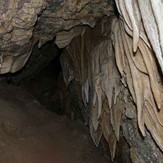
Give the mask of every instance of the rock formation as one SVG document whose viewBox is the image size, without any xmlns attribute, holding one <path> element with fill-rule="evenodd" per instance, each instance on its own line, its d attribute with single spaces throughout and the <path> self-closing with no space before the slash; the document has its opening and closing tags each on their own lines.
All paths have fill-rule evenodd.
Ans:
<svg viewBox="0 0 163 163">
<path fill-rule="evenodd" d="M 67 87 L 72 80 L 80 85 L 79 94 L 82 99 L 89 118 L 89 126 L 91 135 L 94 142 L 98 147 L 102 136 L 104 136 L 109 146 L 112 159 L 114 159 L 116 152 L 116 145 L 123 133 L 130 147 L 130 155 L 133 162 L 163 162 L 163 82 L 162 78 L 163 70 L 163 24 L 161 20 L 163 3 L 161 0 L 122 0 L 60 0 L 56 1 L 52 0 L 8 0 L 4 1 L 0 0 L 0 10 L 1 14 L 0 23 L 0 74 L 9 72 L 13 73 L 21 69 L 26 64 L 35 44 L 39 47 L 56 37 L 55 42 L 59 48 L 64 48 L 61 58 L 61 62 L 63 70 L 64 79 Z"/>
</svg>

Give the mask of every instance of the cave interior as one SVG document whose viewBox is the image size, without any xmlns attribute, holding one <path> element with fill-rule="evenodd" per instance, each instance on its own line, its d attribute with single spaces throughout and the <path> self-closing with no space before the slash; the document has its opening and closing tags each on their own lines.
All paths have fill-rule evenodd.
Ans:
<svg viewBox="0 0 163 163">
<path fill-rule="evenodd" d="M 0 0 L 0 39 L 0 150 L 0 163 L 106 163 L 110 162 L 117 163 L 159 163 L 163 162 L 163 45 L 163 23 L 161 23 L 163 2 L 160 0 L 155 1 L 151 0 L 71 0 L 22 0 L 18 1 L 6 0 L 7 1 Z"/>
</svg>

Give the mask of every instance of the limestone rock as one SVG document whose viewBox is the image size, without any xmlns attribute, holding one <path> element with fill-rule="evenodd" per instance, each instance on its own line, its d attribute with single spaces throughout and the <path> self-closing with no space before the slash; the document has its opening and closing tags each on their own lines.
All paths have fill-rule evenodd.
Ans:
<svg viewBox="0 0 163 163">
<path fill-rule="evenodd" d="M 163 149 L 163 84 L 162 80 L 163 64 L 163 33 L 162 12 L 163 2 L 160 0 L 113 0 L 60 0 L 56 1 L 52 0 L 21 0 L 5 0 L 7 1 L 0 0 L 0 74 L 11 72 L 17 72 L 26 64 L 35 45 L 40 48 L 48 41 L 52 40 L 56 37 L 55 41 L 59 48 L 64 48 L 61 58 L 64 78 L 67 87 L 72 80 L 79 83 L 78 91 L 82 100 L 90 121 L 90 130 L 94 143 L 98 146 L 102 137 L 105 137 L 110 149 L 112 160 L 116 153 L 116 146 L 120 136 L 121 128 L 124 135 L 131 148 L 130 153 L 133 161 L 148 162 L 160 162 Z M 10 133 L 10 126 L 8 123 L 3 124 L 6 131 Z M 37 62 L 37 56 L 35 61 Z"/>
</svg>

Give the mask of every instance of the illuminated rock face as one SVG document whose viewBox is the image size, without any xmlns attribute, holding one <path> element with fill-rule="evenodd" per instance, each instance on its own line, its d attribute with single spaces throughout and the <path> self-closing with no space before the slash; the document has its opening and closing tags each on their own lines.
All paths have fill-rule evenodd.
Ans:
<svg viewBox="0 0 163 163">
<path fill-rule="evenodd" d="M 104 136 L 109 145 L 112 158 L 114 158 L 116 151 L 116 144 L 121 138 L 121 131 L 126 139 L 130 146 L 130 151 L 132 162 L 146 162 L 150 161 L 153 162 L 157 159 L 158 163 L 162 158 L 159 148 L 162 150 L 163 135 L 162 134 L 163 127 L 162 126 L 162 108 L 158 108 L 157 104 L 162 103 L 162 94 L 161 75 L 158 71 L 152 55 L 154 54 L 146 45 L 142 40 L 139 40 L 137 51 L 134 53 L 132 49 L 133 40 L 127 33 L 124 27 L 123 21 L 114 17 L 102 19 L 93 30 L 88 27 L 83 27 L 83 32 L 72 40 L 69 46 L 66 47 L 61 57 L 61 61 L 63 69 L 65 83 L 68 85 L 71 80 L 76 81 L 80 86 L 80 93 L 86 108 L 89 108 L 90 112 L 90 132 L 95 144 L 98 146 L 102 136 Z M 62 38 L 66 38 L 62 40 L 67 40 L 68 33 L 64 33 Z M 149 50 L 148 53 L 140 51 L 145 49 Z M 152 81 L 153 76 L 155 80 Z M 75 32 L 78 29 L 74 29 Z M 150 57 L 148 60 L 148 54 Z"/>
<path fill-rule="evenodd" d="M 110 15 L 111 8 L 110 3 L 105 0 L 104 2 L 100 0 L 93 1 L 89 0 L 76 1 L 72 0 L 65 1 L 63 0 L 58 1 L 48 0 L 34 0 L 36 1 L 28 0 L 5 0 L 7 1 L 0 0 L 0 13 L 0 49 L 1 53 L 0 64 L 0 73 L 15 72 L 23 67 L 27 61 L 30 55 L 34 45 L 39 42 L 38 46 L 41 47 L 45 43 L 50 40 L 54 38 L 57 32 L 69 29 L 77 25 L 89 25 L 94 27 L 98 19 L 105 15 Z"/>
<path fill-rule="evenodd" d="M 114 158 L 116 151 L 116 145 L 119 140 L 122 132 L 130 147 L 130 153 L 133 162 L 159 162 L 163 159 L 161 151 L 163 151 L 163 85 L 162 81 L 163 65 L 163 24 L 161 20 L 162 16 L 161 8 L 163 7 L 163 2 L 160 0 L 153 1 L 149 0 L 140 1 L 142 0 L 115 0 L 115 5 L 112 1 L 104 0 L 60 0 L 56 1 L 52 0 L 24 0 L 20 1 L 16 0 L 4 1 L 0 0 L 1 7 L 0 32 L 0 58 L 0 73 L 15 72 L 22 68 L 28 59 L 34 46 L 37 42 L 39 47 L 56 36 L 56 43 L 59 48 L 65 48 L 61 57 L 61 61 L 65 82 L 67 87 L 71 81 L 77 82 L 80 86 L 79 93 L 83 100 L 84 105 L 88 110 L 90 119 L 89 120 L 90 132 L 95 144 L 98 146 L 102 136 L 104 136 L 109 145 L 112 158 Z"/>
<path fill-rule="evenodd" d="M 8 0 L 6 1 L 0 1 L 1 5 L 0 28 L 0 38 L 1 36 L 0 43 L 1 58 L 0 63 L 0 73 L 15 72 L 22 68 L 25 64 L 28 59 L 33 47 L 34 43 L 32 39 L 33 32 L 34 28 L 34 26 L 38 18 L 38 15 L 44 10 L 46 6 L 46 2 L 44 0 L 30 1 L 26 0 L 22 1 L 17 1 Z"/>
</svg>

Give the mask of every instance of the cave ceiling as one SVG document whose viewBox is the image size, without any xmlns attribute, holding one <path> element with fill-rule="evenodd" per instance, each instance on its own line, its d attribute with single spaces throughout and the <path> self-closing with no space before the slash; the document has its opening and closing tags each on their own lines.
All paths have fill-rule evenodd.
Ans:
<svg viewBox="0 0 163 163">
<path fill-rule="evenodd" d="M 98 146 L 102 136 L 104 136 L 109 145 L 112 158 L 114 158 L 116 150 L 116 145 L 120 138 L 120 127 L 123 131 L 123 134 L 127 140 L 131 148 L 130 153 L 133 161 L 147 162 L 148 158 L 151 160 L 160 160 L 160 152 L 163 151 L 163 78 L 163 33 L 162 12 L 163 2 L 160 0 L 113 0 L 49 0 L 0 0 L 0 73 L 2 74 L 10 72 L 13 73 L 18 71 L 25 65 L 29 58 L 35 44 L 37 44 L 38 48 L 42 47 L 45 43 L 55 38 L 55 42 L 59 48 L 65 48 L 61 57 L 61 62 L 63 70 L 64 79 L 67 86 L 73 80 L 80 83 L 81 89 L 81 95 L 85 106 L 90 105 L 90 132 L 95 144 Z M 141 143 L 136 143 L 132 137 L 137 137 L 136 130 L 141 132 L 141 136 L 145 137 L 145 141 Z M 131 120 L 126 124 L 126 117 Z M 142 149 L 148 149 L 147 153 Z"/>
<path fill-rule="evenodd" d="M 0 0 L 0 10 L 1 14 L 0 19 L 0 36 L 1 38 L 0 43 L 1 59 L 1 63 L 0 73 L 15 72 L 23 67 L 27 61 L 32 51 L 34 44 L 38 43 L 39 48 L 48 41 L 53 39 L 59 31 L 69 30 L 75 26 L 80 25 L 88 25 L 94 27 L 96 23 L 99 19 L 105 15 L 109 16 L 112 9 L 109 2 L 107 0 L 103 1 L 99 0 L 94 1 L 88 0 L 77 1 L 71 0 L 56 0 L 58 1 L 50 0 L 34 0 L 36 1 L 28 0 L 5 0 L 7 1 Z"/>
</svg>

